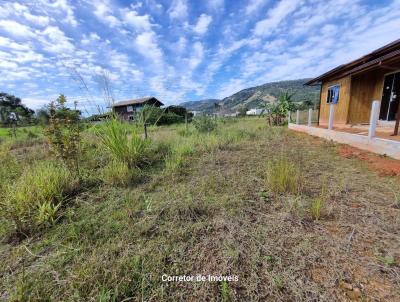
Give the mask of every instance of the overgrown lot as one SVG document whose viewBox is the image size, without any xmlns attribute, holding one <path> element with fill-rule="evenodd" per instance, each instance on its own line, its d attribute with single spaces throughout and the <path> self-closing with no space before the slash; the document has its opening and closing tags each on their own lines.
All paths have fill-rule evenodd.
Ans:
<svg viewBox="0 0 400 302">
<path fill-rule="evenodd" d="M 206 121 L 196 127 L 181 125 L 149 129 L 150 142 L 135 160 L 126 155 L 139 151 L 131 146 L 121 150 L 115 150 L 98 136 L 106 133 L 94 128 L 84 131 L 78 180 L 52 156 L 43 140 L 8 142 L 0 143 L 0 176 L 1 202 L 3 209 L 14 210 L 15 217 L 3 214 L 0 223 L 0 300 L 21 301 L 344 301 L 400 301 L 400 184 L 398 178 L 379 175 L 358 159 L 340 157 L 335 144 L 290 131 L 282 127 L 267 127 L 264 118 L 220 121 Z M 237 275 L 240 280 L 229 282 L 162 282 L 162 275 Z M 12 205 L 28 203 L 32 206 L 17 208 Z M 34 177 L 40 171 L 40 180 Z"/>
</svg>

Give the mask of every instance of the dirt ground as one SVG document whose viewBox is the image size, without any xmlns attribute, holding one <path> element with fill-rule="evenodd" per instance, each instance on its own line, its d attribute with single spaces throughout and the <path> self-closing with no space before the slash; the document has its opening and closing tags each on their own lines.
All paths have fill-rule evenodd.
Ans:
<svg viewBox="0 0 400 302">
<path fill-rule="evenodd" d="M 340 155 L 346 158 L 357 158 L 368 163 L 368 166 L 373 170 L 378 171 L 380 175 L 387 175 L 396 176 L 400 175 L 400 161 L 384 156 L 379 155 L 365 151 L 352 147 L 348 145 L 340 145 L 338 151 Z"/>
</svg>

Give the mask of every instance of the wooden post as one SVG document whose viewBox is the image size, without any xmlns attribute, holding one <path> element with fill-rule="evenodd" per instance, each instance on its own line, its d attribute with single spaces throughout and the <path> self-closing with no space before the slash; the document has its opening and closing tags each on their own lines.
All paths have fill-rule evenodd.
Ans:
<svg viewBox="0 0 400 302">
<path fill-rule="evenodd" d="M 188 120 L 187 111 L 185 114 L 185 130 L 187 133 L 188 129 Z"/>
<path fill-rule="evenodd" d="M 313 109 L 310 108 L 308 112 L 308 126 L 311 127 L 312 123 L 312 115 Z"/>
<path fill-rule="evenodd" d="M 147 125 L 148 124 L 144 123 L 144 129 L 145 139 L 149 138 L 148 137 L 147 130 Z"/>
<path fill-rule="evenodd" d="M 12 124 L 12 133 L 14 138 L 16 138 L 17 137 L 16 132 L 16 121 L 13 121 Z"/>
<path fill-rule="evenodd" d="M 400 117 L 400 102 L 399 102 L 396 115 L 396 119 L 394 131 L 393 136 L 397 136 L 399 131 Z"/>
<path fill-rule="evenodd" d="M 375 137 L 376 133 L 376 128 L 379 116 L 380 103 L 381 102 L 376 100 L 372 102 L 370 118 L 370 122 L 368 136 L 369 139 Z"/>
<path fill-rule="evenodd" d="M 291 111 L 288 111 L 288 123 L 291 123 Z"/>
<path fill-rule="evenodd" d="M 332 104 L 330 105 L 329 116 L 328 129 L 331 130 L 333 129 L 334 112 L 334 105 Z"/>
<path fill-rule="evenodd" d="M 299 110 L 297 110 L 296 113 L 296 124 L 299 124 Z"/>
</svg>

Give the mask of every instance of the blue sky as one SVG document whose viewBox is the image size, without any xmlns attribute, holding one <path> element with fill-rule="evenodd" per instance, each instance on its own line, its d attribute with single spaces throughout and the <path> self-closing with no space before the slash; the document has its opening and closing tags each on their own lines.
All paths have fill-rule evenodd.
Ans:
<svg viewBox="0 0 400 302">
<path fill-rule="evenodd" d="M 153 95 L 167 104 L 175 104 L 183 101 L 210 98 L 222 98 L 244 88 L 272 81 L 316 76 L 338 65 L 356 58 L 390 42 L 400 38 L 400 0 L 363 1 L 331 0 L 250 0 L 246 1 L 232 0 L 163 0 L 122 1 L 112 0 L 60 0 L 8 1 L 0 0 L 0 90 L 19 96 L 30 107 L 37 108 L 51 101 L 60 93 L 64 93 L 70 101 L 78 101 L 79 106 L 86 111 L 94 112 L 97 105 L 105 105 L 102 80 L 106 77 L 109 81 L 113 97 L 117 100 Z"/>
</svg>

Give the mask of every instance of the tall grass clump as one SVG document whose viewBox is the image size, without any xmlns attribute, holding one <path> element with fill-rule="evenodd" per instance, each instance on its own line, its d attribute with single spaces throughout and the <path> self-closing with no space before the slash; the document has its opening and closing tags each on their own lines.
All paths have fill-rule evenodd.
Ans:
<svg viewBox="0 0 400 302">
<path fill-rule="evenodd" d="M 267 185 L 270 190 L 276 193 L 291 193 L 295 194 L 299 193 L 301 187 L 301 183 L 300 170 L 298 166 L 290 161 L 289 161 L 287 157 L 282 156 L 278 158 L 267 162 Z"/>
<path fill-rule="evenodd" d="M 4 219 L 10 219 L 17 231 L 21 233 L 28 233 L 36 229 L 53 223 L 57 217 L 57 213 L 60 207 L 64 202 L 68 194 L 72 192 L 75 182 L 69 171 L 65 166 L 56 164 L 52 162 L 40 162 L 26 169 L 14 184 L 10 184 L 6 187 L 4 199 L 1 201 L 0 208 Z"/>
<path fill-rule="evenodd" d="M 114 186 L 127 186 L 134 181 L 137 176 L 139 172 L 138 169 L 129 169 L 126 163 L 116 160 L 112 160 L 103 168 L 101 172 L 102 180 L 107 184 Z"/>
<path fill-rule="evenodd" d="M 116 118 L 113 118 L 109 120 L 96 131 L 96 134 L 102 144 L 109 152 L 113 158 L 115 160 L 126 163 L 129 169 L 139 168 L 142 164 L 146 162 L 146 157 L 149 150 L 150 140 L 144 139 L 139 133 L 138 129 L 134 127 L 129 127 Z"/>
<path fill-rule="evenodd" d="M 172 147 L 170 152 L 167 156 L 165 160 L 165 164 L 167 171 L 176 171 L 184 167 L 187 162 L 188 158 L 189 157 L 194 154 L 195 150 L 195 146 L 192 140 L 180 141 L 179 139 Z"/>
<path fill-rule="evenodd" d="M 325 185 L 322 188 L 321 193 L 316 197 L 311 200 L 310 207 L 310 212 L 312 219 L 316 221 L 320 220 L 325 211 L 326 206 L 326 201 L 328 197 L 327 194 L 328 194 Z"/>
</svg>

